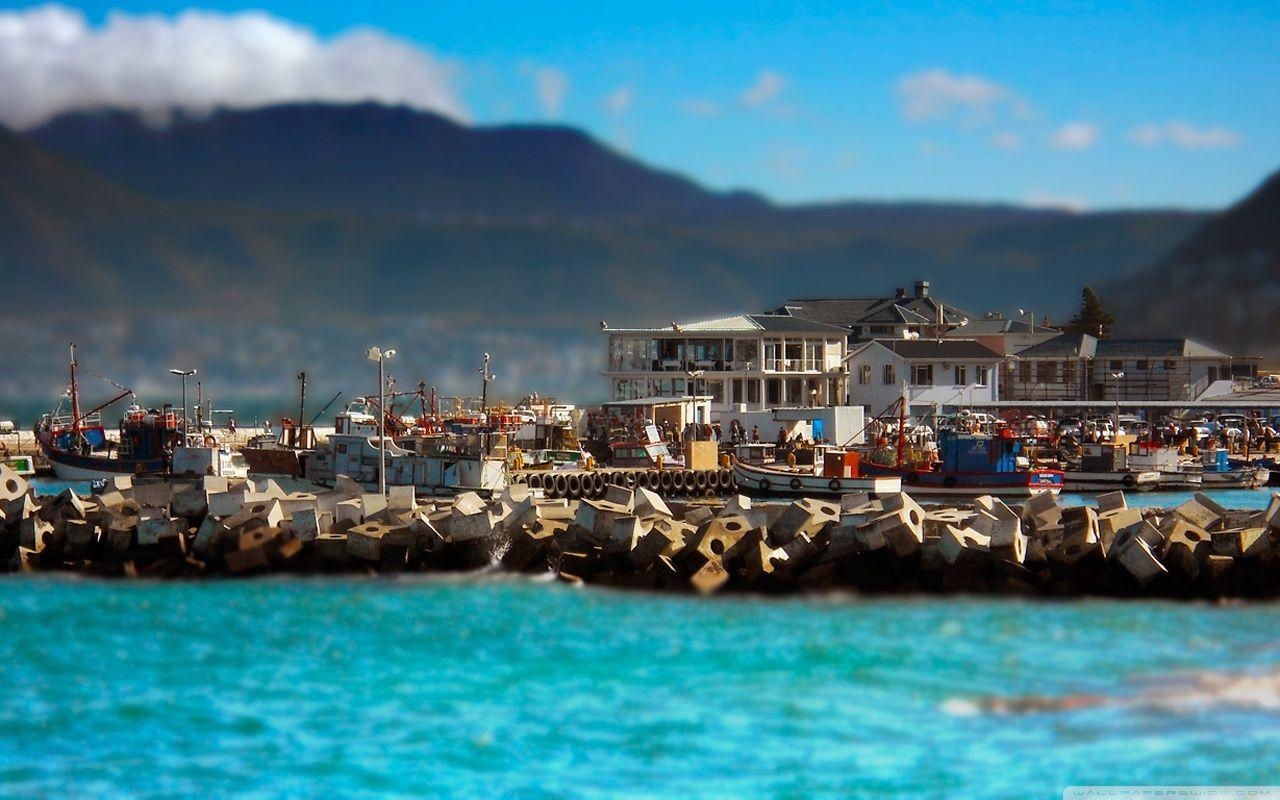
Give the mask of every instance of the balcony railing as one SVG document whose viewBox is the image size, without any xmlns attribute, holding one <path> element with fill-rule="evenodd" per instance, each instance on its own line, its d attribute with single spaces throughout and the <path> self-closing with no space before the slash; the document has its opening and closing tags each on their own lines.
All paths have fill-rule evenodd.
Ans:
<svg viewBox="0 0 1280 800">
<path fill-rule="evenodd" d="M 762 360 L 736 360 L 700 359 L 683 361 L 679 359 L 657 359 L 647 362 L 610 362 L 608 372 L 628 373 L 664 372 L 681 373 L 696 371 L 709 372 L 755 372 L 762 371 L 768 373 L 821 373 L 839 369 L 840 364 L 833 359 L 829 365 L 825 358 L 799 359 L 788 359 L 778 358 Z"/>
</svg>

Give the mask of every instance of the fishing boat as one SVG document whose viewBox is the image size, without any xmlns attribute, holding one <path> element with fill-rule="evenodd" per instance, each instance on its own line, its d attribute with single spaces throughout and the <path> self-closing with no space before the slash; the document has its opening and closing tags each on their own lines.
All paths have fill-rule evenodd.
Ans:
<svg viewBox="0 0 1280 800">
<path fill-rule="evenodd" d="M 862 474 L 869 476 L 899 477 L 904 491 L 913 495 L 950 496 L 990 495 L 1004 497 L 1028 497 L 1046 492 L 1056 494 L 1063 490 L 1064 474 L 1059 470 L 1020 468 L 1017 462 L 1021 444 L 1011 429 L 1000 430 L 994 435 L 965 433 L 944 429 L 939 431 L 937 459 L 906 460 L 901 447 L 896 451 L 881 444 L 861 465 Z"/>
<path fill-rule="evenodd" d="M 132 390 L 114 383 L 120 393 L 86 412 L 81 410 L 75 344 L 70 347 L 70 386 L 53 411 L 43 416 L 33 429 L 37 442 L 57 477 L 63 480 L 92 480 L 124 475 L 165 473 L 168 467 L 167 452 L 180 442 L 177 416 L 168 405 L 159 411 L 143 409 L 135 403 L 128 408 L 120 424 L 118 441 L 109 438 L 100 414 L 104 409 L 124 399 L 133 397 Z M 62 413 L 63 399 L 70 399 L 70 415 Z"/>
<path fill-rule="evenodd" d="M 378 485 L 380 464 L 385 463 L 387 486 L 409 485 L 426 494 L 447 494 L 470 490 L 490 494 L 501 491 L 507 484 L 506 448 L 501 436 L 494 437 L 499 443 L 493 444 L 484 436 L 453 437 L 413 441 L 416 449 L 410 450 L 387 438 L 384 454 L 379 449 L 379 437 L 360 434 L 335 434 L 313 451 L 302 454 L 302 476 L 315 483 L 331 486 L 336 484 L 338 476 L 346 476 L 370 490 Z"/>
<path fill-rule="evenodd" d="M 1202 485 L 1205 490 L 1214 489 L 1254 489 L 1267 485 L 1270 479 L 1270 471 L 1251 462 L 1231 459 L 1227 450 L 1216 449 L 1206 451 L 1201 455 L 1202 474 Z"/>
<path fill-rule="evenodd" d="M 1154 471 L 1159 475 L 1158 491 L 1170 491 L 1199 492 L 1202 487 L 1202 468 L 1200 464 L 1180 453 L 1178 448 L 1149 441 L 1132 442 L 1128 447 L 1128 463 L 1131 468 Z"/>
<path fill-rule="evenodd" d="M 1063 490 L 1073 492 L 1098 492 L 1125 491 L 1148 492 L 1160 487 L 1161 476 L 1159 471 L 1138 469 L 1129 463 L 1129 449 L 1122 444 L 1104 443 L 1090 443 L 1082 446 L 1078 461 L 1067 466 L 1064 471 Z"/>
<path fill-rule="evenodd" d="M 854 493 L 881 495 L 896 493 L 902 490 L 901 478 L 891 476 L 865 476 L 861 474 L 859 454 L 852 451 L 826 451 L 821 458 L 814 458 L 814 466 L 788 466 L 784 464 L 760 465 L 735 460 L 733 470 L 735 484 L 744 492 L 772 495 L 837 496 Z"/>
<path fill-rule="evenodd" d="M 936 448 L 923 437 L 926 447 L 908 447 L 907 424 L 907 404 L 905 396 L 897 401 L 896 447 L 890 445 L 886 436 L 879 437 L 874 448 L 861 460 L 860 469 L 862 476 L 900 477 L 903 491 L 913 495 L 946 496 L 967 496 L 988 495 L 1019 498 L 1045 493 L 1058 494 L 1063 489 L 1064 476 L 1061 470 L 1023 468 L 1018 464 L 1022 444 L 1011 427 L 997 425 L 992 433 L 983 432 L 980 426 L 964 428 L 938 426 Z M 886 413 L 893 413 L 893 406 Z"/>
<path fill-rule="evenodd" d="M 81 411 L 75 344 L 70 347 L 70 386 L 53 411 L 44 415 L 35 426 L 34 433 L 41 450 L 58 478 L 64 480 L 100 480 L 122 475 L 169 475 L 176 465 L 179 474 L 244 476 L 248 471 L 243 459 L 218 445 L 211 435 L 197 434 L 184 438 L 176 410 L 168 404 L 159 409 L 146 409 L 134 402 L 124 413 L 114 438 L 110 437 L 101 417 L 102 410 L 133 395 L 132 390 L 108 380 L 120 393 L 86 412 Z M 62 414 L 62 399 L 70 399 L 70 414 Z"/>
</svg>

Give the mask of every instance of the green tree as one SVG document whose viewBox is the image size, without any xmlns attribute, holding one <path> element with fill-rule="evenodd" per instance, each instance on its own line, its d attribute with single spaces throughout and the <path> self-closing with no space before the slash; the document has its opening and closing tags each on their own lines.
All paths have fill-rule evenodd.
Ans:
<svg viewBox="0 0 1280 800">
<path fill-rule="evenodd" d="M 1077 334 L 1087 334 L 1102 339 L 1109 338 L 1116 320 L 1114 316 L 1102 306 L 1101 302 L 1094 290 L 1087 285 L 1083 290 L 1080 310 L 1068 323 L 1065 329 L 1068 333 Z"/>
</svg>

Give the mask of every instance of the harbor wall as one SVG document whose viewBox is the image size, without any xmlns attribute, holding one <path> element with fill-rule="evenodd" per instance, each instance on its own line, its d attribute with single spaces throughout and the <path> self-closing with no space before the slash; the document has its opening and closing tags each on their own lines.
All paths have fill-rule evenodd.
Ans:
<svg viewBox="0 0 1280 800">
<path fill-rule="evenodd" d="M 868 593 L 981 593 L 1046 597 L 1275 598 L 1280 592 L 1280 494 L 1264 512 L 1230 511 L 1201 495 L 1172 510 L 1130 509 L 1123 494 L 1104 495 L 1096 508 L 1064 505 L 1047 493 L 1012 507 L 991 496 L 948 506 L 922 506 L 906 495 L 845 495 L 840 500 L 801 498 L 787 504 L 762 505 L 739 495 L 725 501 L 669 503 L 652 490 L 610 485 L 600 500 L 551 499 L 526 485 L 513 485 L 491 499 L 467 493 L 445 499 L 416 498 L 411 487 L 394 487 L 385 498 L 341 477 L 332 490 L 285 478 L 238 481 L 212 477 L 177 481 L 117 479 L 102 495 L 84 499 L 72 493 L 37 499 L 21 477 L 0 471 L 0 563 L 12 571 L 51 571 L 126 578 L 186 578 L 294 574 L 437 572 L 492 570 L 551 575 L 570 583 L 699 593 L 846 590 Z"/>
</svg>

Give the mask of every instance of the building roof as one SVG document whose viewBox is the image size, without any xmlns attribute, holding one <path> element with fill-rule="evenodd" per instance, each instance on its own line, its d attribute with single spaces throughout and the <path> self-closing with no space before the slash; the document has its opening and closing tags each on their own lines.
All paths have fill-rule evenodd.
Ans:
<svg viewBox="0 0 1280 800">
<path fill-rule="evenodd" d="M 1031 326 L 1026 321 L 1001 317 L 984 317 L 977 319 L 971 319 L 965 326 L 951 330 L 948 335 L 966 338 L 978 336 L 1009 334 L 1018 334 L 1026 336 L 1030 328 L 1033 335 L 1037 336 L 1049 334 L 1056 335 L 1061 332 L 1057 329 L 1038 324 Z"/>
<path fill-rule="evenodd" d="M 1092 358 L 1124 360 L 1129 359 L 1159 359 L 1184 358 L 1225 359 L 1230 355 L 1190 339 L 1098 339 L 1087 334 L 1065 334 L 1019 352 L 1019 358 L 1036 359 Z"/>
<path fill-rule="evenodd" d="M 786 314 L 743 314 L 708 320 L 685 323 L 674 323 L 670 326 L 661 328 L 614 329 L 606 327 L 605 332 L 644 333 L 746 333 L 758 332 L 795 333 L 817 333 L 843 336 L 847 334 L 846 329 L 805 318 L 797 317 Z"/>
<path fill-rule="evenodd" d="M 999 360 L 1004 356 L 976 340 L 945 338 L 943 339 L 880 339 L 872 341 L 855 351 L 855 354 L 875 345 L 883 346 L 906 360 Z"/>
<path fill-rule="evenodd" d="M 909 295 L 875 298 L 801 298 L 788 300 L 778 311 L 850 329 L 867 325 L 932 324 L 937 322 L 940 309 L 944 324 L 957 325 L 963 320 L 973 320 L 974 315 L 925 294 Z"/>
</svg>

